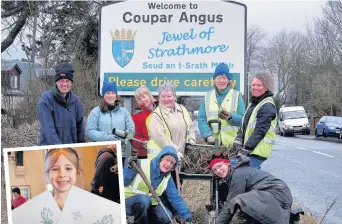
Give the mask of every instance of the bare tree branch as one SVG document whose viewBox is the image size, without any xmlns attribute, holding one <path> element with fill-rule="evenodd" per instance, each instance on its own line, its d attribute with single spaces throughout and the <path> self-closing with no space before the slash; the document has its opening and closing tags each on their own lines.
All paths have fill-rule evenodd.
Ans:
<svg viewBox="0 0 342 224">
<path fill-rule="evenodd" d="M 259 49 L 260 42 L 265 38 L 266 34 L 260 28 L 256 26 L 253 26 L 249 28 L 247 32 L 247 56 L 246 54 L 247 62 L 246 60 L 247 68 L 247 72 L 250 72 L 251 70 L 251 66 L 252 60 L 255 60 L 257 52 Z"/>
<path fill-rule="evenodd" d="M 22 29 L 24 26 L 29 15 L 29 11 L 27 10 L 23 10 L 21 14 L 18 18 L 17 22 L 14 27 L 10 32 L 6 38 L 1 43 L 1 52 L 4 52 L 14 41 L 16 37 Z"/>
<path fill-rule="evenodd" d="M 1 13 L 1 18 L 6 18 L 14 15 L 22 11 L 23 11 L 24 8 L 23 5 L 21 5 L 19 6 L 8 11 L 9 10 L 3 11 Z"/>
</svg>

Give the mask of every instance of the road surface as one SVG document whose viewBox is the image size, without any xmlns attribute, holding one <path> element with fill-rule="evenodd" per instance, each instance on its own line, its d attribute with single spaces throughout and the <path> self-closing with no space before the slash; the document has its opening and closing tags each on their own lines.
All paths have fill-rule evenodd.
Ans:
<svg viewBox="0 0 342 224">
<path fill-rule="evenodd" d="M 269 159 L 262 164 L 262 169 L 267 171 L 282 179 L 288 184 L 291 189 L 294 200 L 294 202 L 303 205 L 313 216 L 323 217 L 331 203 L 338 197 L 338 199 L 325 218 L 323 223 L 328 224 L 342 224 L 342 143 L 329 142 L 291 137 L 283 137 L 277 136 L 275 145 L 272 153 Z"/>
</svg>

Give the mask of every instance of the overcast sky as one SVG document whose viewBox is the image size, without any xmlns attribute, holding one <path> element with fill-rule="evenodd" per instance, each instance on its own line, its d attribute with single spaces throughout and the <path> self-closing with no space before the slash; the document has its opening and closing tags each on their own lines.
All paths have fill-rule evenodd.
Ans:
<svg viewBox="0 0 342 224">
<path fill-rule="evenodd" d="M 305 30 L 305 24 L 313 21 L 313 18 L 322 17 L 322 12 L 321 8 L 325 3 L 325 1 L 293 1 L 295 0 L 287 1 L 281 1 L 277 0 L 269 1 L 247 0 L 243 1 L 238 1 L 247 5 L 247 18 L 248 26 L 255 25 L 259 26 L 267 34 L 267 38 L 270 38 L 277 34 L 280 31 L 285 29 L 289 31 L 294 30 Z M 20 45 L 12 46 L 10 51 L 11 53 L 11 57 L 7 54 L 1 54 L 2 58 L 7 59 L 20 59 L 25 56 L 21 54 L 16 52 L 20 49 Z"/>
<path fill-rule="evenodd" d="M 266 32 L 268 37 L 271 37 L 275 35 L 280 31 L 285 29 L 289 31 L 292 30 L 305 30 L 305 26 L 308 22 L 312 22 L 313 18 L 322 17 L 322 12 L 321 7 L 325 5 L 325 1 L 259 1 L 255 1 L 250 0 L 246 1 L 239 1 L 247 5 L 247 20 L 248 26 L 254 25 L 258 25 L 262 30 Z"/>
</svg>

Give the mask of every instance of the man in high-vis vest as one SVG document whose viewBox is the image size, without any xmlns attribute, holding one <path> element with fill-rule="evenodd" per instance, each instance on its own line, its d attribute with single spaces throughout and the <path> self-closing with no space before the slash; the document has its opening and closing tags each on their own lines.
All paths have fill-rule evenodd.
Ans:
<svg viewBox="0 0 342 224">
<path fill-rule="evenodd" d="M 151 159 L 146 159 L 140 160 L 140 167 L 150 182 L 157 194 L 162 200 L 166 199 L 171 207 L 181 219 L 187 222 L 191 222 L 192 216 L 190 211 L 186 204 L 178 192 L 175 184 L 171 176 L 171 171 L 177 167 L 178 161 L 177 153 L 174 147 L 165 146 L 155 158 Z M 147 186 L 141 177 L 134 168 L 128 167 L 130 168 L 124 168 L 124 177 L 126 212 L 127 216 L 134 216 L 134 223 L 144 224 L 151 223 L 151 219 L 156 223 L 165 224 L 170 223 L 162 208 L 158 203 L 151 195 Z M 166 208 L 171 218 L 173 216 L 172 212 L 168 208 Z M 149 217 L 148 214 L 152 214 Z"/>
<path fill-rule="evenodd" d="M 206 93 L 199 110 L 198 117 L 198 123 L 200 132 L 204 140 L 209 144 L 213 144 L 215 140 L 213 131 L 217 132 L 217 125 L 213 125 L 214 130 L 211 130 L 208 124 L 209 120 L 215 120 L 220 119 L 221 123 L 221 131 L 219 137 L 219 144 L 227 146 L 232 145 L 237 135 L 238 130 L 241 125 L 242 118 L 245 111 L 245 104 L 242 97 L 242 94 L 238 91 L 234 89 L 235 82 L 232 78 L 232 74 L 229 71 L 228 65 L 224 63 L 220 63 L 216 68 L 213 77 L 214 89 Z"/>
<path fill-rule="evenodd" d="M 274 81 L 272 75 L 267 72 L 261 72 L 263 73 L 256 74 L 253 79 L 251 85 L 251 92 L 252 96 L 250 105 L 248 107 L 243 119 L 243 124 L 233 145 L 233 149 L 238 149 L 241 154 L 249 156 L 250 160 L 250 166 L 256 168 L 260 169 L 263 162 L 270 156 L 274 143 L 276 135 L 277 115 L 276 107 L 272 97 L 274 95 L 271 90 L 274 88 Z"/>
</svg>

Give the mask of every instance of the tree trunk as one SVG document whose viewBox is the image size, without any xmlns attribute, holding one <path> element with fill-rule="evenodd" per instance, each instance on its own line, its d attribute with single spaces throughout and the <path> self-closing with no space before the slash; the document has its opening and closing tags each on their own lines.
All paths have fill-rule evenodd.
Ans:
<svg viewBox="0 0 342 224">
<path fill-rule="evenodd" d="M 36 39 L 37 25 L 37 21 L 38 13 L 39 12 L 35 13 L 34 18 L 33 32 L 32 45 L 31 47 L 32 51 L 31 56 L 31 60 L 29 60 L 33 63 L 35 62 L 36 52 Z"/>
</svg>

